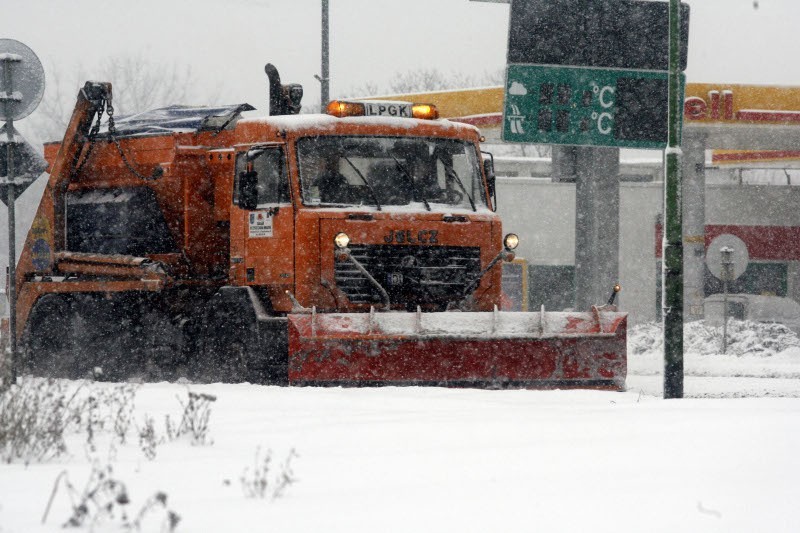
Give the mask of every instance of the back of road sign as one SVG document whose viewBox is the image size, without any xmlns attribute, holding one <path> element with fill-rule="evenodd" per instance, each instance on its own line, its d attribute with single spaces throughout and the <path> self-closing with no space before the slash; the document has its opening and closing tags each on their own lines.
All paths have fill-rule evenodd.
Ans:
<svg viewBox="0 0 800 533">
<path fill-rule="evenodd" d="M 9 125 L 5 124 L 0 129 L 0 201 L 8 205 L 8 187 L 14 187 L 15 197 L 25 191 L 47 168 L 47 163 L 16 130 L 12 132 L 13 142 L 9 146 L 7 130 Z M 14 170 L 13 177 L 9 178 L 8 173 L 8 156 L 13 157 L 12 166 Z"/>
<path fill-rule="evenodd" d="M 512 64 L 564 65 L 573 66 L 668 71 L 668 3 L 636 0 L 513 0 L 511 4 L 507 63 Z M 689 6 L 683 2 L 681 6 L 680 35 L 680 71 L 685 70 L 687 62 L 687 48 L 689 17 Z"/>
<path fill-rule="evenodd" d="M 504 113 L 503 138 L 507 142 L 647 148 L 664 148 L 667 143 L 668 120 L 668 3 L 636 0 L 512 0 Z M 688 28 L 688 5 L 681 4 L 681 69 L 685 68 Z"/>
<path fill-rule="evenodd" d="M 28 46 L 13 39 L 0 39 L 0 94 L 6 97 L 0 105 L 0 120 L 19 120 L 29 115 L 39 104 L 43 95 L 45 82 L 44 71 L 41 63 L 36 55 Z"/>
</svg>

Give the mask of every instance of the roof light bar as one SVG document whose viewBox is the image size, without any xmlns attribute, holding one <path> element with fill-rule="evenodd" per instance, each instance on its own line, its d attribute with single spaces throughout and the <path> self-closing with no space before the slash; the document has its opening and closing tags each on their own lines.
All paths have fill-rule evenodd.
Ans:
<svg viewBox="0 0 800 533">
<path fill-rule="evenodd" d="M 412 109 L 412 117 L 420 119 L 434 120 L 439 118 L 439 114 L 438 110 L 435 105 L 429 104 L 413 104 Z"/>
<path fill-rule="evenodd" d="M 327 105 L 327 114 L 341 118 L 351 116 L 365 116 L 365 109 L 363 103 L 334 100 Z"/>
<path fill-rule="evenodd" d="M 327 114 L 340 118 L 356 116 L 385 116 L 402 118 L 407 117 L 429 120 L 439 119 L 439 113 L 435 105 L 403 102 L 385 101 L 356 101 L 334 100 L 327 105 Z"/>
</svg>

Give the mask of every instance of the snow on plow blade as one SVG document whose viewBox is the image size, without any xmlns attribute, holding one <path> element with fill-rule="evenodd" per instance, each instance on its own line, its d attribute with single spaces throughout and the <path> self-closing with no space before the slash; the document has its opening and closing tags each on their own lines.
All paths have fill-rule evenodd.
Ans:
<svg viewBox="0 0 800 533">
<path fill-rule="evenodd" d="M 480 312 L 334 314 L 289 314 L 289 381 L 293 384 L 338 385 L 430 385 L 498 388 L 587 388 L 624 390 L 626 374 L 626 313 L 594 310 L 588 313 Z"/>
</svg>

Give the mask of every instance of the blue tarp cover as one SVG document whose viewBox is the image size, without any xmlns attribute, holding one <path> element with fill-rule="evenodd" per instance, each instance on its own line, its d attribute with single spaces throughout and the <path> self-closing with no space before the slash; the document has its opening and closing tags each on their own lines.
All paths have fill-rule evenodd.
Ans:
<svg viewBox="0 0 800 533">
<path fill-rule="evenodd" d="M 123 137 L 146 134 L 161 134 L 179 132 L 187 132 L 220 129 L 235 122 L 242 112 L 256 109 L 247 103 L 234 105 L 210 107 L 178 106 L 178 105 L 157 109 L 115 119 L 116 130 L 119 136 Z M 107 122 L 101 130 L 100 135 L 107 135 Z"/>
</svg>

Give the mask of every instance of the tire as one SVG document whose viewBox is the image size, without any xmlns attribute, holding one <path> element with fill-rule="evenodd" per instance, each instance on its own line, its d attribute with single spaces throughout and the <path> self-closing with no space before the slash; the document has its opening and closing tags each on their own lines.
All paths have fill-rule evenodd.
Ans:
<svg viewBox="0 0 800 533">
<path fill-rule="evenodd" d="M 252 289 L 245 287 L 224 287 L 210 299 L 202 330 L 202 348 L 194 366 L 194 378 L 204 382 L 246 382 L 262 384 L 286 384 L 288 371 L 288 356 L 285 319 L 274 317 L 259 317 L 255 305 L 262 306 Z"/>
<path fill-rule="evenodd" d="M 80 347 L 78 340 L 83 326 L 75 310 L 73 298 L 67 295 L 48 294 L 41 297 L 35 304 L 28 321 L 20 351 L 23 355 L 25 370 L 34 375 L 46 377 L 56 377 L 73 379 L 86 377 L 93 368 L 93 362 Z"/>
<path fill-rule="evenodd" d="M 231 383 L 247 381 L 254 381 L 254 374 L 253 363 L 250 351 L 251 340 L 253 333 L 244 320 L 224 308 L 215 308 L 214 304 L 220 303 L 215 296 L 212 301 L 206 318 L 204 340 L 200 356 L 196 366 L 197 377 L 203 382 L 220 382 Z"/>
<path fill-rule="evenodd" d="M 138 309 L 134 306 L 126 293 L 117 293 L 110 296 L 96 293 L 74 295 L 72 299 L 73 323 L 73 333 L 75 341 L 75 352 L 81 357 L 83 377 L 90 374 L 96 379 L 107 381 L 119 381 L 134 377 L 144 377 L 144 353 L 141 347 L 141 338 L 145 335 L 138 322 Z"/>
<path fill-rule="evenodd" d="M 155 378 L 161 379 L 172 376 L 176 362 L 182 358 L 182 333 L 166 314 L 138 295 L 120 293 L 109 296 L 95 293 L 66 295 L 46 294 L 36 302 L 29 319 L 24 338 L 25 369 L 35 375 L 76 379 L 89 377 L 100 380 L 120 381 L 132 378 L 151 380 Z"/>
</svg>

